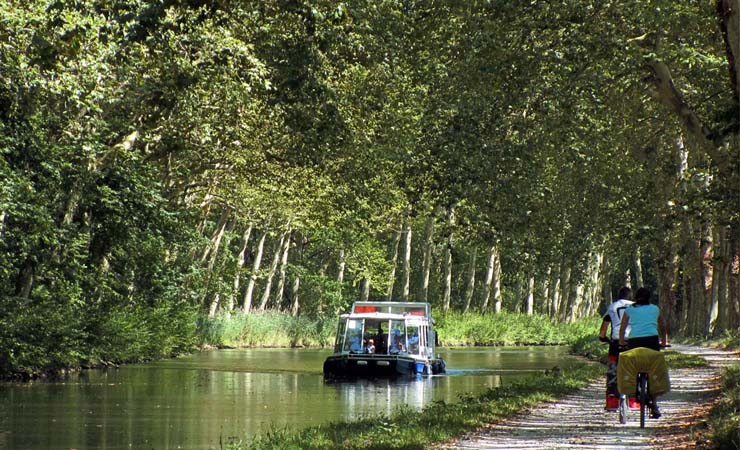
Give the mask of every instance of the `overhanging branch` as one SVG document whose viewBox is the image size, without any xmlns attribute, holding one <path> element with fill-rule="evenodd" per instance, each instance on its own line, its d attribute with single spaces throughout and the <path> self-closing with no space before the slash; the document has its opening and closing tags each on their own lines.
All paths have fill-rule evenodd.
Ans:
<svg viewBox="0 0 740 450">
<path fill-rule="evenodd" d="M 685 130 L 696 140 L 722 172 L 727 169 L 727 158 L 723 151 L 723 145 L 714 141 L 711 130 L 704 124 L 695 112 L 683 99 L 679 91 L 674 85 L 670 71 L 665 63 L 657 60 L 648 61 L 648 66 L 652 72 L 648 80 L 651 84 L 649 91 L 652 97 L 659 101 L 669 109 L 678 119 Z"/>
</svg>

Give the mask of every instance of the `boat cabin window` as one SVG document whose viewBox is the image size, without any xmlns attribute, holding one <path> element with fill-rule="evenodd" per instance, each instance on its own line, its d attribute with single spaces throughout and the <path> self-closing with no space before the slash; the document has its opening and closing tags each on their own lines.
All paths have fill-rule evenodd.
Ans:
<svg viewBox="0 0 740 450">
<path fill-rule="evenodd" d="M 408 325 L 406 328 L 407 332 L 408 352 L 409 354 L 420 355 L 420 350 L 424 344 L 423 345 L 422 338 L 423 335 L 420 331 L 421 326 L 417 325 Z"/>
<path fill-rule="evenodd" d="M 408 346 L 405 323 L 405 320 L 391 320 L 390 325 L 389 352 L 393 354 L 400 353 L 408 353 Z"/>
<path fill-rule="evenodd" d="M 342 351 L 361 353 L 363 349 L 363 320 L 358 320 L 350 319 L 346 321 L 346 331 L 342 334 L 337 333 L 337 345 L 334 347 L 339 347 L 340 341 L 344 335 Z M 342 326 L 342 324 L 340 320 L 340 330 Z"/>
<path fill-rule="evenodd" d="M 389 320 L 379 320 L 367 319 L 365 322 L 365 329 L 364 340 L 368 342 L 371 338 L 374 342 L 375 350 L 375 354 L 384 354 L 388 353 L 389 347 Z"/>
<path fill-rule="evenodd" d="M 346 330 L 347 320 L 346 318 L 340 318 L 338 324 L 335 341 L 334 352 L 337 353 L 342 350 L 345 337 Z"/>
</svg>

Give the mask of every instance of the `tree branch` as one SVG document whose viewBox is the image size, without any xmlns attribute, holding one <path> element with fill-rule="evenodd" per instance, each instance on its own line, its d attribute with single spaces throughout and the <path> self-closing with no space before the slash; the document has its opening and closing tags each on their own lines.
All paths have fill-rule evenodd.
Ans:
<svg viewBox="0 0 740 450">
<path fill-rule="evenodd" d="M 730 74 L 730 80 L 732 87 L 735 101 L 740 103 L 740 0 L 717 0 L 717 11 L 720 21 L 720 26 L 725 42 L 727 56 Z"/>
<path fill-rule="evenodd" d="M 657 60 L 647 62 L 652 74 L 646 79 L 652 85 L 649 91 L 650 95 L 668 108 L 678 119 L 682 126 L 700 145 L 722 172 L 728 169 L 727 157 L 722 151 L 722 145 L 712 138 L 712 131 L 705 125 L 694 111 L 683 99 L 679 91 L 674 85 L 670 71 L 665 63 Z"/>
</svg>

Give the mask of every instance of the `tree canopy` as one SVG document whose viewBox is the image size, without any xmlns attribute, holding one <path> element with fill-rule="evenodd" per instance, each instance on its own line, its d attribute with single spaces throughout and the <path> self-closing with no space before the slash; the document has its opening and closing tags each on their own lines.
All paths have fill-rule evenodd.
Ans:
<svg viewBox="0 0 740 450">
<path fill-rule="evenodd" d="M 44 356 L 52 366 L 79 360 L 127 360 L 168 354 L 192 346 L 196 315 L 264 307 L 311 315 L 332 314 L 354 298 L 402 295 L 443 308 L 487 308 L 489 298 L 512 310 L 535 310 L 567 320 L 596 312 L 620 284 L 651 286 L 670 317 L 672 329 L 705 335 L 740 325 L 740 84 L 740 1 L 514 2 L 267 0 L 259 2 L 215 1 L 7 1 L 0 6 L 0 309 L 0 371 L 24 365 L 53 336 L 58 348 Z M 409 266 L 397 263 L 406 254 Z"/>
</svg>

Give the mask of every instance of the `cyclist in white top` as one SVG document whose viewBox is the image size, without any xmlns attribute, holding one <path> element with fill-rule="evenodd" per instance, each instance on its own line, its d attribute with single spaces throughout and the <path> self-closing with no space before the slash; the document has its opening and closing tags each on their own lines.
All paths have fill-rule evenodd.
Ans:
<svg viewBox="0 0 740 450">
<path fill-rule="evenodd" d="M 608 307 L 604 315 L 599 334 L 599 339 L 604 342 L 609 342 L 609 347 L 607 363 L 606 388 L 607 404 L 606 409 L 615 410 L 618 408 L 619 393 L 617 387 L 617 370 L 618 358 L 620 350 L 619 345 L 619 333 L 622 317 L 625 309 L 633 304 L 631 297 L 632 293 L 630 288 L 625 286 L 620 289 L 618 295 L 618 299 L 612 302 Z M 611 325 L 611 331 L 608 338 L 607 333 Z"/>
</svg>

